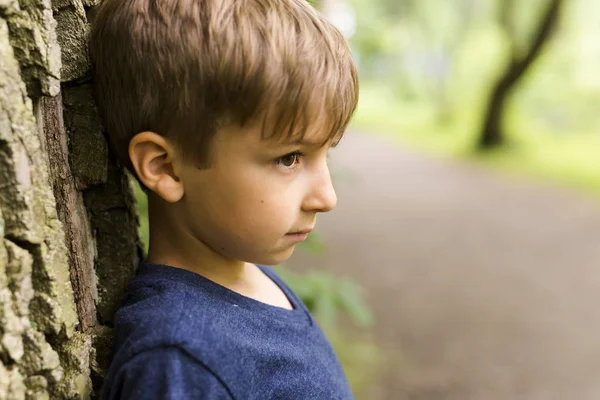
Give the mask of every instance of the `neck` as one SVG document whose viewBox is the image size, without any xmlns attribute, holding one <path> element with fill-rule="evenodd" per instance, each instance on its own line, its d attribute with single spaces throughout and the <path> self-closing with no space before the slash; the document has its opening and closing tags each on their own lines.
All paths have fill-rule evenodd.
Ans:
<svg viewBox="0 0 600 400">
<path fill-rule="evenodd" d="M 149 243 L 148 262 L 167 265 L 188 270 L 201 275 L 219 284 L 233 289 L 246 286 L 256 273 L 257 267 L 246 262 L 225 257 L 214 250 L 201 240 L 196 237 L 182 224 L 178 224 L 179 219 L 174 213 L 174 205 L 169 204 L 154 195 L 150 194 L 148 199 L 150 238 Z"/>
</svg>

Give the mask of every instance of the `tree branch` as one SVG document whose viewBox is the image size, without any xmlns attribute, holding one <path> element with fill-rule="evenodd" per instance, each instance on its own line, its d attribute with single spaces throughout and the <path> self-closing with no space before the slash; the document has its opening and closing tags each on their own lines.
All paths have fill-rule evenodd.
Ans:
<svg viewBox="0 0 600 400">
<path fill-rule="evenodd" d="M 544 45 L 548 40 L 558 22 L 561 8 L 563 4 L 563 0 L 551 0 L 550 4 L 544 16 L 540 22 L 540 25 L 536 33 L 528 52 L 522 57 L 520 59 L 515 57 L 512 58 L 511 66 L 508 71 L 505 82 L 510 86 L 512 83 L 516 82 L 527 69 L 532 62 L 537 58 Z"/>
</svg>

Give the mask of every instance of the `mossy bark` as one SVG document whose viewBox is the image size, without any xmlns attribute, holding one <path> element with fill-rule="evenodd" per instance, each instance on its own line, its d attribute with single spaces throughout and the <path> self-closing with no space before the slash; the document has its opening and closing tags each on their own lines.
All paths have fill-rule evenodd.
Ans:
<svg viewBox="0 0 600 400">
<path fill-rule="evenodd" d="M 112 318 L 118 302 L 134 272 L 141 252 L 137 231 L 137 219 L 134 200 L 127 176 L 115 164 L 108 149 L 91 93 L 85 36 L 88 28 L 86 12 L 95 5 L 93 0 L 0 0 L 0 399 L 83 399 L 96 397 L 108 361 Z"/>
</svg>

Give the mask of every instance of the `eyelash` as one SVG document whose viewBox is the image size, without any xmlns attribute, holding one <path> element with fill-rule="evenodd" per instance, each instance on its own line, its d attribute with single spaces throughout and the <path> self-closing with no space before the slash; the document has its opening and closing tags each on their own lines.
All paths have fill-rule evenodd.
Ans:
<svg viewBox="0 0 600 400">
<path fill-rule="evenodd" d="M 298 164 L 300 160 L 304 155 L 305 154 L 299 151 L 295 151 L 290 153 L 289 153 L 280 157 L 275 160 L 275 162 L 277 166 L 281 166 L 285 169 L 287 170 L 291 170 L 295 168 Z M 295 156 L 294 164 L 291 166 L 286 166 L 282 163 L 285 158 L 289 157 L 291 156 Z"/>
</svg>

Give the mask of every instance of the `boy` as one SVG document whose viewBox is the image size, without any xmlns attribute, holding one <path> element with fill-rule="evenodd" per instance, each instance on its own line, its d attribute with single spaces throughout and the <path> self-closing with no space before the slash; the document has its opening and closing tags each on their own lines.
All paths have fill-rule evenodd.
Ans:
<svg viewBox="0 0 600 400">
<path fill-rule="evenodd" d="M 327 165 L 327 151 L 339 141 L 355 108 L 358 94 L 357 74 L 345 39 L 303 0 L 104 0 L 97 10 L 90 33 L 90 49 L 97 99 L 112 147 L 120 163 L 129 168 L 149 194 L 150 248 L 115 317 L 113 359 L 103 386 L 102 399 L 352 399 L 348 383 L 330 345 L 301 300 L 267 267 L 287 261 L 297 244 L 313 229 L 317 213 L 330 211 L 337 204 Z"/>
</svg>

